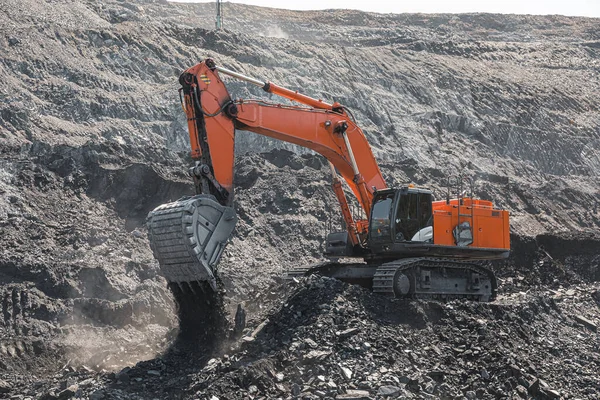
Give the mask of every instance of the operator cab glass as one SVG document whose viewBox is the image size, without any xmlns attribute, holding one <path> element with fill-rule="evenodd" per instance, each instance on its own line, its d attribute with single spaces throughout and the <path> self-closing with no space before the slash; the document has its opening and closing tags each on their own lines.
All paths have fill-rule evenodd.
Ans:
<svg viewBox="0 0 600 400">
<path fill-rule="evenodd" d="M 425 229 L 432 226 L 432 196 L 430 192 L 419 189 L 407 189 L 409 190 L 400 189 L 397 194 L 397 204 L 394 222 L 394 226 L 395 241 L 426 241 L 431 238 L 432 228 Z"/>
<path fill-rule="evenodd" d="M 406 188 L 407 187 L 392 191 L 379 192 L 374 199 L 369 230 L 370 239 L 375 241 L 406 242 L 414 241 L 423 242 L 432 242 L 432 222 L 432 196 L 430 191 L 422 189 Z"/>
<path fill-rule="evenodd" d="M 386 193 L 377 194 L 374 200 L 371 214 L 370 227 L 369 232 L 371 239 L 378 240 L 389 240 L 391 237 L 391 218 L 394 202 L 395 193 L 391 191 Z"/>
</svg>

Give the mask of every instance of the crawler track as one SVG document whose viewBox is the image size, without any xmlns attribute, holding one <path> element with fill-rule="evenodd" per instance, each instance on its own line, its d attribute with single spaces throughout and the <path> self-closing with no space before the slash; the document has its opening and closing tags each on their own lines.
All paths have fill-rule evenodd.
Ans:
<svg viewBox="0 0 600 400">
<path fill-rule="evenodd" d="M 379 264 L 351 264 L 332 262 L 326 262 L 310 266 L 293 268 L 287 272 L 286 279 L 291 280 L 314 274 L 332 277 L 351 283 L 357 283 L 372 289 L 376 293 L 389 297 L 450 300 L 455 299 L 465 299 L 479 301 L 492 301 L 496 295 L 497 285 L 494 273 L 477 262 L 438 258 L 407 258 Z"/>
</svg>

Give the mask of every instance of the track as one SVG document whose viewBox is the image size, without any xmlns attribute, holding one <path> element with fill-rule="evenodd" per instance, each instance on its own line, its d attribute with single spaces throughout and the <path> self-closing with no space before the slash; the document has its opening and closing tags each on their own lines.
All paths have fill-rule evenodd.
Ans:
<svg viewBox="0 0 600 400">
<path fill-rule="evenodd" d="M 428 258 L 409 258 L 383 264 L 378 268 L 373 278 L 373 292 L 390 297 L 403 297 L 448 300 L 461 298 L 480 301 L 491 301 L 495 297 L 497 286 L 495 278 L 492 272 L 486 268 L 474 262 Z"/>
<path fill-rule="evenodd" d="M 496 297 L 497 284 L 493 272 L 476 262 L 436 258 L 406 258 L 375 265 L 326 262 L 310 266 L 293 268 L 286 273 L 286 280 L 293 280 L 313 274 L 317 274 L 331 277 L 370 288 L 376 293 L 392 298 L 396 297 L 445 300 L 464 299 L 479 301 L 491 301 Z"/>
</svg>

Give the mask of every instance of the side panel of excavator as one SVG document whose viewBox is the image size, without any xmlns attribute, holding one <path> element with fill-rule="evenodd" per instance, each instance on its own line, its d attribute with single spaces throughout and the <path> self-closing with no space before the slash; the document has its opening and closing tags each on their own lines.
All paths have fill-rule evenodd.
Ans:
<svg viewBox="0 0 600 400">
<path fill-rule="evenodd" d="M 455 229 L 461 225 L 469 228 L 472 238 L 472 243 L 466 244 L 474 248 L 487 248 L 510 249 L 509 216 L 508 211 L 494 208 L 492 202 L 476 199 L 465 198 L 460 200 L 454 199 L 447 201 L 439 201 L 433 202 L 433 232 L 434 244 L 451 246 L 456 245 Z"/>
</svg>

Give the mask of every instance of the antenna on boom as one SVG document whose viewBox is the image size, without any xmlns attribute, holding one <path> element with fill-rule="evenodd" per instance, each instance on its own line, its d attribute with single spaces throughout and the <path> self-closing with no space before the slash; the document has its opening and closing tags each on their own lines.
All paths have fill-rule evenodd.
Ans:
<svg viewBox="0 0 600 400">
<path fill-rule="evenodd" d="M 220 0 L 216 0 L 216 29 L 218 30 L 222 28 L 222 1 Z"/>
</svg>

